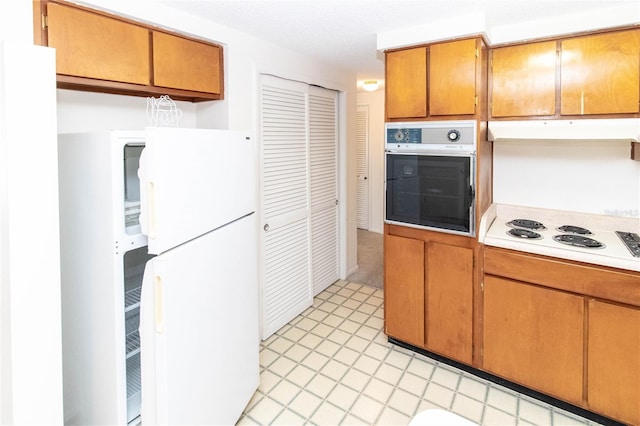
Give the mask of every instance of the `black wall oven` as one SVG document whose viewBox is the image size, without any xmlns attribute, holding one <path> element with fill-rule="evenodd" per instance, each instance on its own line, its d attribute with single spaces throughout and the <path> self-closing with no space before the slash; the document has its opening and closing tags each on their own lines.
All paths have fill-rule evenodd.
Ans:
<svg viewBox="0 0 640 426">
<path fill-rule="evenodd" d="M 385 159 L 385 173 L 386 195 L 385 222 L 395 224 L 471 236 L 475 236 L 475 171 L 476 167 L 475 136 L 475 121 L 453 122 L 441 122 L 413 123 L 387 123 L 387 139 Z"/>
</svg>

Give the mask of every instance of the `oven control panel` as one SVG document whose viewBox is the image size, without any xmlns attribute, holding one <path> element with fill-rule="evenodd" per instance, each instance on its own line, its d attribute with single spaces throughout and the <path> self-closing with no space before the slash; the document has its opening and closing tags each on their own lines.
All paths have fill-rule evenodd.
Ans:
<svg viewBox="0 0 640 426">
<path fill-rule="evenodd" d="M 472 120 L 464 121 L 442 121 L 390 123 L 385 123 L 386 139 L 386 150 L 391 151 L 401 151 L 405 150 L 416 151 L 451 151 L 476 152 L 476 134 L 477 122 Z"/>
</svg>

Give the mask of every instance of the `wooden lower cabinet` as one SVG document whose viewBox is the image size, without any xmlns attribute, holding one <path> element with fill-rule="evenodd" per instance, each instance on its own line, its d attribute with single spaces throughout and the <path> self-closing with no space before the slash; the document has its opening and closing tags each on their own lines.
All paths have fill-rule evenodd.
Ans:
<svg viewBox="0 0 640 426">
<path fill-rule="evenodd" d="M 385 234 L 385 280 L 384 284 L 385 316 L 385 332 L 388 336 L 467 364 L 473 364 L 473 265 L 474 253 L 473 249 L 431 240 L 427 237 L 420 239 Z"/>
<path fill-rule="evenodd" d="M 473 357 L 473 249 L 434 242 L 429 242 L 427 246 L 426 301 L 426 346 L 429 350 L 470 365 Z"/>
<path fill-rule="evenodd" d="M 424 241 L 384 234 L 384 299 L 385 333 L 389 336 L 420 347 L 424 347 L 424 295 L 425 290 L 424 283 L 425 259 Z"/>
<path fill-rule="evenodd" d="M 591 299 L 588 303 L 587 366 L 587 394 L 588 408 L 593 411 L 600 412 L 623 422 L 636 425 L 640 424 L 640 309 Z"/>
<path fill-rule="evenodd" d="M 564 292 L 527 284 L 509 279 L 485 275 L 484 282 L 483 357 L 483 369 L 502 377 L 563 400 L 579 405 L 583 402 L 584 317 L 585 313 L 583 297 Z"/>
</svg>

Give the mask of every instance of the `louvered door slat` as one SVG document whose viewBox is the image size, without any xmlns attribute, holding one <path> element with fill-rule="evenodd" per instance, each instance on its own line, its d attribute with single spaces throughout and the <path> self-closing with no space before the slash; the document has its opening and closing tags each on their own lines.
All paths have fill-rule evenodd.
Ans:
<svg viewBox="0 0 640 426">
<path fill-rule="evenodd" d="M 336 202 L 338 198 L 337 141 L 337 92 L 317 87 L 310 87 L 309 105 L 310 165 L 311 239 L 311 265 L 313 288 L 314 295 L 319 293 L 338 279 L 338 238 L 337 227 L 338 209 Z"/>
<path fill-rule="evenodd" d="M 368 170 L 368 108 L 365 106 L 358 106 L 356 113 L 356 162 L 357 184 L 357 191 L 356 195 L 357 201 L 357 227 L 366 230 L 369 226 L 369 217 L 368 213 L 369 201 Z"/>
<path fill-rule="evenodd" d="M 261 217 L 265 223 L 261 245 L 262 313 L 262 339 L 268 337 L 305 309 L 312 304 L 310 258 L 310 214 L 308 174 L 309 162 L 308 108 L 308 85 L 262 75 L 260 83 L 261 200 Z"/>
</svg>

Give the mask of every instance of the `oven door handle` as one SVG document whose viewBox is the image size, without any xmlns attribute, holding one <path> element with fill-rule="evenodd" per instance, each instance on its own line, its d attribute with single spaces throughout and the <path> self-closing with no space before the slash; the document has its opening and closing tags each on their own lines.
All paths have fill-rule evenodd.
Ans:
<svg viewBox="0 0 640 426">
<path fill-rule="evenodd" d="M 469 194 L 469 199 L 468 208 L 471 208 L 473 205 L 475 198 L 475 190 L 473 186 L 469 186 L 469 191 L 468 196 Z"/>
</svg>

